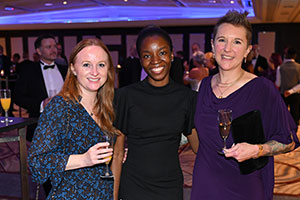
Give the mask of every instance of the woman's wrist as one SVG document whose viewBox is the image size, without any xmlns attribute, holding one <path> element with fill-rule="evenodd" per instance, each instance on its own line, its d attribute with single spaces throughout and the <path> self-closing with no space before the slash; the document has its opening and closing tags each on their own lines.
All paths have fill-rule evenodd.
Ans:
<svg viewBox="0 0 300 200">
<path fill-rule="evenodd" d="M 254 157 L 255 159 L 261 157 L 263 155 L 263 151 L 264 149 L 263 144 L 257 144 L 256 146 L 258 147 L 256 156 Z"/>
</svg>

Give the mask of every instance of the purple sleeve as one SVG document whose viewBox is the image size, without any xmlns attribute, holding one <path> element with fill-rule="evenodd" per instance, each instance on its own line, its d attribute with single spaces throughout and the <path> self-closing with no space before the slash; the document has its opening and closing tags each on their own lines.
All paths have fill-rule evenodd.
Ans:
<svg viewBox="0 0 300 200">
<path fill-rule="evenodd" d="M 297 126 L 293 119 L 284 102 L 279 92 L 275 86 L 268 80 L 264 80 L 265 87 L 264 94 L 264 98 L 265 106 L 262 107 L 263 113 L 263 119 L 264 127 L 267 139 L 268 140 L 274 140 L 284 144 L 288 144 L 292 142 L 292 137 L 295 142 L 297 148 L 299 145 L 299 139 L 296 134 L 297 132 Z"/>
</svg>

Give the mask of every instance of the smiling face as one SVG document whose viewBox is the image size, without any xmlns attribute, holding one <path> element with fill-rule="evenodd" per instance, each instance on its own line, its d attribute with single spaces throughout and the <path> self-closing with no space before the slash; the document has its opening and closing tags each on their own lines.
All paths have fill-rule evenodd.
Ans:
<svg viewBox="0 0 300 200">
<path fill-rule="evenodd" d="M 71 69 L 74 74 L 77 78 L 78 85 L 80 89 L 81 95 L 92 93 L 96 94 L 100 87 L 104 85 L 107 79 L 108 69 L 110 64 L 108 60 L 108 56 L 106 52 L 102 48 L 98 46 L 87 46 L 80 51 L 76 56 L 74 65 L 71 65 Z"/>
<path fill-rule="evenodd" d="M 214 40 L 212 43 L 212 48 L 215 53 L 215 58 L 220 68 L 221 69 L 226 71 L 240 67 L 241 67 L 243 60 L 247 56 L 251 49 L 251 45 L 247 46 L 246 29 L 241 26 L 235 26 L 231 24 L 227 23 L 222 23 L 218 28 L 218 30 Z"/>
<path fill-rule="evenodd" d="M 147 37 L 142 41 L 140 51 L 140 60 L 141 64 L 146 72 L 147 72 L 148 76 L 149 83 L 154 86 L 159 87 L 166 85 L 169 81 L 169 72 L 171 67 L 171 63 L 173 59 L 173 54 L 170 49 L 170 47 L 168 43 L 164 38 L 160 36 L 154 35 L 155 36 L 151 36 Z"/>
</svg>

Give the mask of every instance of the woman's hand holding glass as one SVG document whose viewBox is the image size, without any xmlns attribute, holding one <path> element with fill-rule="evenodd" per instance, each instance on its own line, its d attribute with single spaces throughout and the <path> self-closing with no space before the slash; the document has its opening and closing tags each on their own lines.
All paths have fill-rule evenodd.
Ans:
<svg viewBox="0 0 300 200">
<path fill-rule="evenodd" d="M 113 175 L 110 174 L 109 167 L 110 160 L 112 159 L 112 155 L 108 156 L 103 160 L 108 160 L 105 162 L 106 166 L 105 173 L 104 175 L 100 175 L 101 178 L 113 178 Z M 110 135 L 105 135 L 104 137 L 106 142 L 110 143 L 109 144 L 109 147 L 106 148 L 113 147 L 114 143 L 114 137 Z"/>
<path fill-rule="evenodd" d="M 100 142 L 91 147 L 90 148 L 85 154 L 84 152 L 84 161 L 87 167 L 88 166 L 93 166 L 93 165 L 105 163 L 110 161 L 113 154 L 113 149 L 109 147 L 111 145 L 107 142 Z"/>
<path fill-rule="evenodd" d="M 239 143 L 235 145 L 235 144 L 230 148 L 225 150 L 224 152 L 226 157 L 231 157 L 235 158 L 238 162 L 242 162 L 249 159 L 254 158 L 257 156 L 259 149 L 260 148 L 256 145 L 251 144 L 243 142 L 244 143 Z"/>
</svg>

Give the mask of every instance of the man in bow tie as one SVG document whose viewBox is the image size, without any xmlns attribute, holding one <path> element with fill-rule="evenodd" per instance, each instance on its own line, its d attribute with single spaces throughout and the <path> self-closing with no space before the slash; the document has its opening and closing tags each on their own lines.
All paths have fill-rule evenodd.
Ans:
<svg viewBox="0 0 300 200">
<path fill-rule="evenodd" d="M 57 51 L 55 37 L 51 35 L 40 35 L 36 40 L 34 45 L 37 53 L 39 54 L 40 58 L 40 62 L 34 62 L 25 66 L 20 70 L 19 77 L 16 84 L 15 91 L 15 103 L 19 106 L 28 110 L 29 117 L 38 118 L 40 114 L 44 109 L 54 95 L 55 95 L 59 92 L 63 84 L 67 71 L 67 67 L 59 65 L 54 62 L 57 56 Z M 28 127 L 27 134 L 27 140 L 31 141 L 33 136 L 34 130 L 36 126 Z"/>
</svg>

